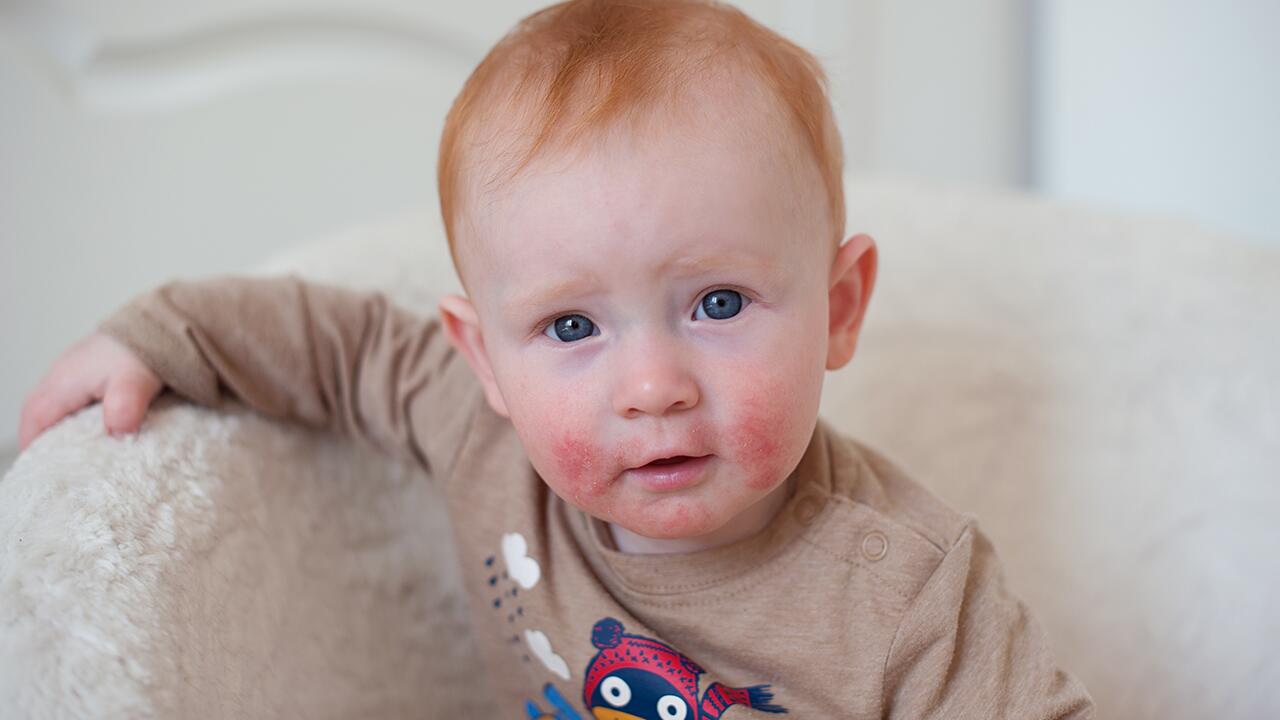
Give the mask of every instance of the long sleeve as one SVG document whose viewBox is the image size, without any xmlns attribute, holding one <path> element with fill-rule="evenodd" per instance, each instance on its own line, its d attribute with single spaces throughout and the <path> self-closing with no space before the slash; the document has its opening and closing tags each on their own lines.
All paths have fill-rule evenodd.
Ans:
<svg viewBox="0 0 1280 720">
<path fill-rule="evenodd" d="M 1005 589 L 1002 570 L 988 539 L 968 525 L 907 609 L 900 624 L 886 666 L 884 687 L 887 718 L 1003 718 L 1032 720 L 1093 717 L 1094 705 L 1080 682 L 1057 667 L 1042 629 L 1029 615 L 1026 607 Z"/>
<path fill-rule="evenodd" d="M 417 316 L 392 305 L 384 296 L 317 284 L 290 276 L 265 278 L 225 277 L 189 282 L 172 282 L 136 298 L 103 322 L 99 329 L 132 349 L 175 393 L 211 407 L 230 396 L 264 414 L 356 437 L 438 474 L 452 461 L 478 388 L 469 368 L 447 340 L 437 319 Z"/>
</svg>

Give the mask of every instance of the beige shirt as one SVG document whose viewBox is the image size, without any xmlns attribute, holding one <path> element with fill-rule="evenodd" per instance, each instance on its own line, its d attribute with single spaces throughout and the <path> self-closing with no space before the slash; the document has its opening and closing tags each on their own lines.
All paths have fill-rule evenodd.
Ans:
<svg viewBox="0 0 1280 720">
<path fill-rule="evenodd" d="M 379 296 L 284 278 L 225 278 L 164 286 L 133 301 L 101 326 L 132 349 L 177 393 L 206 405 L 234 397 L 263 413 L 360 438 L 423 467 L 447 498 L 474 628 L 502 717 L 687 719 L 764 717 L 782 713 L 801 718 L 1092 718 L 1093 705 L 1080 683 L 1057 667 L 1042 631 L 1024 605 L 1006 591 L 998 558 L 972 520 L 951 510 L 878 454 L 819 421 L 807 450 L 790 480 L 787 504 L 763 531 L 750 538 L 711 550 L 669 555 L 626 555 L 613 549 L 603 524 L 562 501 L 539 479 L 509 422 L 488 408 L 480 385 L 433 318 L 414 316 Z"/>
</svg>

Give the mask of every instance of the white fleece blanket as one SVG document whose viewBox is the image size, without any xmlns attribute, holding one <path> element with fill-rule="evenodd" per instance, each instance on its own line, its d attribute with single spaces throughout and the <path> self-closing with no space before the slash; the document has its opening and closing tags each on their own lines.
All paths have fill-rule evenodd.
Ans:
<svg viewBox="0 0 1280 720">
<path fill-rule="evenodd" d="M 1275 717 L 1280 711 L 1280 523 L 1280 333 L 1271 315 L 1280 307 L 1280 256 L 1264 247 L 1174 220 L 1131 217 L 1051 204 L 1034 198 L 901 182 L 853 180 L 848 185 L 851 230 L 869 231 L 880 241 L 882 274 L 853 366 L 829 378 L 822 412 L 838 426 L 878 447 L 959 508 L 976 514 L 1002 554 L 1012 583 L 1046 626 L 1064 664 L 1086 681 L 1107 718 Z M 120 440 L 102 437 L 100 410 L 91 407 L 41 438 L 0 481 L 0 717 L 488 717 L 448 544 L 447 522 L 423 476 L 341 440 L 278 425 L 233 406 L 217 413 L 168 400 L 150 415 L 143 435 Z M 455 287 L 434 213 L 420 213 L 304 248 L 262 268 L 385 290 L 407 307 L 429 311 L 438 292 Z"/>
<path fill-rule="evenodd" d="M 20 457 L 0 489 L 0 718 L 167 718 L 484 717 L 485 705 L 466 693 L 440 691 L 469 687 L 478 669 L 451 555 L 448 523 L 425 476 L 338 440 L 271 423 L 239 407 L 218 413 L 166 400 L 152 412 L 141 435 L 117 441 L 102 436 L 100 409 L 85 410 Z"/>
</svg>

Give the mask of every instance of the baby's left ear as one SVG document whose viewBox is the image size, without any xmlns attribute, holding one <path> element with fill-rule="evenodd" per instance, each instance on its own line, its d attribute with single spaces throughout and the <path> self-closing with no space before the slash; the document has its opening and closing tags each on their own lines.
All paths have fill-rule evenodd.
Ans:
<svg viewBox="0 0 1280 720">
<path fill-rule="evenodd" d="M 850 361 L 854 354 L 863 319 L 874 287 L 877 271 L 877 250 L 874 240 L 867 234 L 859 234 L 851 237 L 840 246 L 832 266 L 829 282 L 829 340 L 826 367 L 830 371 L 842 367 Z"/>
</svg>

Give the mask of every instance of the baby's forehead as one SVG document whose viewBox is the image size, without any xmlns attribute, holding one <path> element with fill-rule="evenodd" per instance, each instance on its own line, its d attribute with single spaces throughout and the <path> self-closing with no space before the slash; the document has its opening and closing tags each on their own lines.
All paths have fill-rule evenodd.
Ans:
<svg viewBox="0 0 1280 720">
<path fill-rule="evenodd" d="M 678 93 L 649 109 L 629 114 L 610 123 L 552 135 L 529 156 L 529 111 L 505 113 L 489 119 L 478 141 L 470 144 L 464 187 L 463 213 L 493 213 L 495 204 L 539 185 L 554 185 L 563 174 L 577 171 L 596 162 L 609 168 L 600 178 L 609 182 L 634 171 L 634 166 L 661 163 L 686 166 L 708 161 L 709 155 L 699 149 L 734 144 L 735 151 L 763 162 L 776 178 L 776 184 L 805 185 L 808 179 L 822 177 L 793 119 L 775 97 L 757 79 L 736 71 L 705 73 Z"/>
<path fill-rule="evenodd" d="M 730 135 L 749 139 L 751 150 L 814 163 L 795 121 L 782 103 L 758 78 L 730 66 L 713 71 L 706 68 L 680 85 L 669 86 L 651 102 L 629 109 L 604 123 L 590 119 L 592 108 L 573 108 L 543 135 L 538 135 L 538 124 L 545 119 L 538 100 L 501 96 L 492 98 L 493 111 L 481 113 L 467 146 L 468 166 L 480 181 L 480 190 L 495 190 L 534 164 L 554 165 L 618 143 L 642 147 L 670 140 L 700 140 Z"/>
<path fill-rule="evenodd" d="M 757 79 L 729 71 L 705 74 L 685 87 L 685 92 L 644 112 L 574 134 L 567 132 L 551 138 L 532 159 L 517 169 L 517 160 L 526 149 L 519 140 L 528 137 L 527 118 L 517 111 L 494 119 L 469 148 L 470 158 L 463 179 L 454 240 L 459 269 L 466 276 L 495 261 L 491 254 L 534 234 L 562 234 L 567 240 L 575 236 L 573 228 L 624 244 L 634 238 L 606 232 L 604 211 L 616 209 L 619 222 L 664 224 L 693 242 L 708 231 L 706 225 L 726 226 L 762 211 L 783 212 L 773 205 L 784 204 L 799 225 L 826 219 L 826 196 L 821 173 L 789 113 Z M 669 207 L 635 200 L 666 193 Z M 593 227 L 583 225 L 583 219 L 598 223 Z"/>
<path fill-rule="evenodd" d="M 818 202 L 815 211 L 821 214 L 821 202 L 825 199 L 818 174 L 803 164 L 785 143 L 771 142 L 756 128 L 722 125 L 719 132 L 694 124 L 637 132 L 618 129 L 607 136 L 600 134 L 592 142 L 547 152 L 512 177 L 499 177 L 473 187 L 474 224 L 509 233 L 522 233 L 534 222 L 543 233 L 571 229 L 583 219 L 638 226 L 659 225 L 671 232 L 705 233 L 712 229 L 704 225 L 722 226 L 736 222 L 738 216 L 773 210 L 776 204 L 802 205 L 800 194 Z"/>
<path fill-rule="evenodd" d="M 699 270 L 758 270 L 781 262 L 796 263 L 801 243 L 817 253 L 824 244 L 824 197 L 819 180 L 813 179 L 807 198 L 794 197 L 797 183 L 780 183 L 761 154 L 732 152 L 736 144 L 723 140 L 700 147 L 691 140 L 659 147 L 606 148 L 572 162 L 537 164 L 501 192 L 494 191 L 479 204 L 461 253 L 465 272 L 506 294 L 525 284 L 549 284 L 578 276 L 629 282 L 636 276 L 665 277 L 697 274 Z"/>
</svg>

